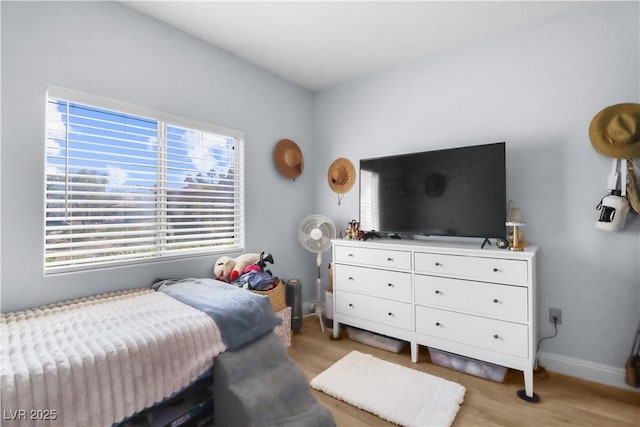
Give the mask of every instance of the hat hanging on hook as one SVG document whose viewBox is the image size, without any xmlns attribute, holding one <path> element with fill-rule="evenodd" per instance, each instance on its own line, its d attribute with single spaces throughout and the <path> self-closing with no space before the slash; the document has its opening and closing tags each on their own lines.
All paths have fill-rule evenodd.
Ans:
<svg viewBox="0 0 640 427">
<path fill-rule="evenodd" d="M 276 165 L 281 174 L 288 178 L 292 178 L 294 180 L 301 175 L 304 167 L 304 162 L 302 152 L 296 143 L 288 139 L 282 139 L 277 144 L 274 150 L 273 158 Z"/>
<path fill-rule="evenodd" d="M 634 211 L 640 214 L 640 193 L 636 179 L 633 158 L 640 158 L 640 104 L 634 103 L 621 103 L 606 107 L 596 114 L 589 125 L 589 135 L 593 148 L 601 154 L 616 159 L 627 159 L 621 162 L 620 169 L 625 171 L 628 179 L 620 182 L 621 189 L 626 188 L 626 197 Z"/>
<path fill-rule="evenodd" d="M 596 151 L 606 156 L 619 159 L 635 158 L 640 157 L 640 104 L 630 103 L 624 103 L 608 106 L 596 114 L 592 120 L 589 129 L 589 134 L 592 145 Z"/>
<path fill-rule="evenodd" d="M 329 185 L 332 190 L 338 194 L 338 204 L 341 204 L 342 197 L 354 186 L 356 174 L 355 168 L 351 161 L 346 158 L 342 157 L 335 160 L 329 167 L 327 176 Z"/>
</svg>

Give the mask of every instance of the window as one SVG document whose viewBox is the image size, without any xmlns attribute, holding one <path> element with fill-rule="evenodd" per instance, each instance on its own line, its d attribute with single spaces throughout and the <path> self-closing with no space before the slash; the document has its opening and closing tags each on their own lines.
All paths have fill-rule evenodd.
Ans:
<svg viewBox="0 0 640 427">
<path fill-rule="evenodd" d="M 45 273 L 51 273 L 173 257 L 241 249 L 243 244 L 242 175 L 242 132 L 148 110 L 144 108 L 64 89 L 50 87 L 47 99 L 45 222 Z"/>
</svg>

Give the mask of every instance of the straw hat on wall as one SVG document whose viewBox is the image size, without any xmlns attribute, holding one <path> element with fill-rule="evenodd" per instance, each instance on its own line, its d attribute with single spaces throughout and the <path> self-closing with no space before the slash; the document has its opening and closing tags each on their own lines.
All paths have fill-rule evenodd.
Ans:
<svg viewBox="0 0 640 427">
<path fill-rule="evenodd" d="M 596 151 L 606 156 L 619 159 L 635 158 L 640 157 L 640 104 L 630 103 L 624 103 L 608 106 L 596 114 L 592 120 L 589 129 L 589 134 L 592 145 Z"/>
<path fill-rule="evenodd" d="M 296 143 L 288 139 L 282 139 L 277 144 L 274 150 L 274 161 L 281 174 L 294 180 L 303 173 L 304 163 L 302 152 Z"/>
<path fill-rule="evenodd" d="M 329 186 L 335 192 L 339 194 L 339 203 L 340 203 L 342 195 L 350 190 L 355 183 L 356 173 L 354 166 L 349 159 L 342 157 L 335 160 L 329 167 L 327 175 Z"/>
</svg>

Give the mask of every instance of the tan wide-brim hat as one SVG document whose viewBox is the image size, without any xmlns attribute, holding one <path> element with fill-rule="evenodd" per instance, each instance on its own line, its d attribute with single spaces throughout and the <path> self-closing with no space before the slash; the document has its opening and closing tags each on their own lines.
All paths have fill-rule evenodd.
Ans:
<svg viewBox="0 0 640 427">
<path fill-rule="evenodd" d="M 277 144 L 274 150 L 274 161 L 281 174 L 289 178 L 294 179 L 301 175 L 304 167 L 304 162 L 302 152 L 296 143 L 288 139 L 282 139 Z"/>
<path fill-rule="evenodd" d="M 596 151 L 606 156 L 619 159 L 635 158 L 640 157 L 640 104 L 630 103 L 624 103 L 608 106 L 596 114 L 592 120 L 589 129 L 589 135 L 592 145 Z"/>
<path fill-rule="evenodd" d="M 349 159 L 342 157 L 335 160 L 330 166 L 328 170 L 328 181 L 329 185 L 333 191 L 339 194 L 343 194 L 349 191 L 355 183 L 356 173 L 354 166 Z"/>
</svg>

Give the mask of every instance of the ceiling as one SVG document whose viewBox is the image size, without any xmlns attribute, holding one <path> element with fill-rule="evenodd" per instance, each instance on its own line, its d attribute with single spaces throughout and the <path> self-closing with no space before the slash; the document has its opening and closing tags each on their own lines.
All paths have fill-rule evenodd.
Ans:
<svg viewBox="0 0 640 427">
<path fill-rule="evenodd" d="M 383 70 L 417 61 L 446 50 L 459 48 L 499 34 L 517 30 L 541 20 L 587 5 L 590 2 L 562 1 L 540 1 L 534 2 L 512 1 L 491 2 L 477 1 L 410 1 L 406 2 L 386 1 L 377 2 L 359 1 L 294 1 L 282 2 L 260 1 L 123 1 L 126 5 L 194 36 L 294 83 L 314 91 L 320 90 Z"/>
</svg>

